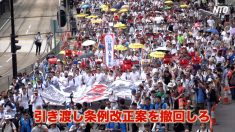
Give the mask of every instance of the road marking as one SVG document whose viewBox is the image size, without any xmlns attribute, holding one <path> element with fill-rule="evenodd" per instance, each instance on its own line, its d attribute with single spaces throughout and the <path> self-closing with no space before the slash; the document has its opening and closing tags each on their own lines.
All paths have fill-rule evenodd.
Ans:
<svg viewBox="0 0 235 132">
<path fill-rule="evenodd" d="M 11 56 L 6 62 L 9 62 L 12 58 Z"/>
</svg>

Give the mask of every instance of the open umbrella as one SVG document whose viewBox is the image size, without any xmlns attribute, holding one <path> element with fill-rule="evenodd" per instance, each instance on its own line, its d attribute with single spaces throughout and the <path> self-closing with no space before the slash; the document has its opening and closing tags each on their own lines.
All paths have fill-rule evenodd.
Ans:
<svg viewBox="0 0 235 132">
<path fill-rule="evenodd" d="M 111 8 L 110 11 L 113 12 L 117 11 L 117 9 L 113 8 Z"/>
<path fill-rule="evenodd" d="M 77 14 L 76 17 L 80 18 L 88 16 L 88 14 L 80 13 L 81 14 Z"/>
<path fill-rule="evenodd" d="M 173 1 L 168 0 L 170 1 L 166 1 L 163 3 L 168 4 L 173 4 Z"/>
<path fill-rule="evenodd" d="M 88 46 L 95 45 L 97 43 L 95 41 L 91 40 L 87 40 L 83 42 L 82 45 L 83 46 Z"/>
<path fill-rule="evenodd" d="M 59 52 L 59 55 L 64 55 L 65 54 L 65 50 L 63 50 Z"/>
<path fill-rule="evenodd" d="M 103 8 L 101 10 L 106 12 L 109 11 L 109 8 L 107 7 Z"/>
<path fill-rule="evenodd" d="M 120 8 L 123 9 L 129 9 L 129 5 L 124 5 Z"/>
<path fill-rule="evenodd" d="M 219 34 L 218 30 L 216 29 L 207 29 L 206 32 L 209 32 L 215 34 Z"/>
<path fill-rule="evenodd" d="M 88 4 L 84 4 L 80 7 L 84 9 L 91 7 L 90 6 L 89 4 Z"/>
<path fill-rule="evenodd" d="M 104 4 L 99 7 L 101 8 L 109 8 L 107 7 L 109 6 Z"/>
<path fill-rule="evenodd" d="M 188 8 L 189 6 L 185 4 L 183 4 L 179 6 L 181 7 L 179 8 Z"/>
<path fill-rule="evenodd" d="M 166 6 L 165 5 L 164 10 L 170 10 L 172 8 L 168 6 Z"/>
<path fill-rule="evenodd" d="M 129 48 L 134 49 L 144 48 L 144 45 L 139 43 L 133 43 L 129 45 Z"/>
<path fill-rule="evenodd" d="M 125 8 L 120 10 L 119 9 L 119 13 L 129 12 L 127 11 L 129 10 Z"/>
<path fill-rule="evenodd" d="M 68 54 L 76 54 L 76 52 L 71 50 L 62 50 L 57 54 L 60 55 L 65 55 L 69 53 L 67 52 L 71 52 Z"/>
<path fill-rule="evenodd" d="M 113 26 L 116 28 L 124 29 L 128 27 L 126 25 L 121 23 L 118 23 Z"/>
<path fill-rule="evenodd" d="M 118 45 L 114 45 L 114 49 L 119 51 L 123 51 L 127 50 L 127 47 L 124 46 L 120 44 Z"/>
<path fill-rule="evenodd" d="M 120 9 L 121 7 L 121 5 L 117 4 L 118 5 L 115 5 L 111 8 Z"/>
<path fill-rule="evenodd" d="M 102 23 L 102 20 L 100 19 L 96 19 L 98 20 L 92 20 L 91 23 L 96 24 Z"/>
<path fill-rule="evenodd" d="M 150 53 L 150 56 L 156 58 L 164 58 L 165 54 L 166 53 L 162 52 L 157 51 L 155 52 Z"/>
<path fill-rule="evenodd" d="M 95 15 L 89 15 L 91 16 L 87 16 L 86 18 L 90 19 L 94 19 L 99 17 Z"/>
<path fill-rule="evenodd" d="M 155 51 L 165 51 L 163 52 L 168 51 L 170 50 L 170 49 L 166 47 L 159 47 L 154 50 Z"/>
</svg>

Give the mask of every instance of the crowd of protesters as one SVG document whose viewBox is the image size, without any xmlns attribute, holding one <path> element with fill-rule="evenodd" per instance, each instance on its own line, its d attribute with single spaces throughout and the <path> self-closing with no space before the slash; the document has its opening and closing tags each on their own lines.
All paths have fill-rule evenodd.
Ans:
<svg viewBox="0 0 235 132">
<path fill-rule="evenodd" d="M 133 123 L 129 124 L 121 123 L 95 124 L 86 123 L 53 124 L 49 123 L 45 124 L 35 124 L 33 118 L 33 113 L 35 109 L 43 109 L 48 105 L 41 95 L 41 92 L 51 84 L 53 85 L 66 87 L 73 86 L 80 88 L 84 85 L 91 86 L 95 83 L 106 82 L 112 82 L 119 79 L 134 81 L 142 80 L 142 84 L 131 90 L 132 98 L 128 100 L 120 98 L 114 101 L 110 99 L 95 103 L 71 103 L 69 108 L 78 110 L 81 114 L 86 110 L 90 108 L 95 108 L 91 105 L 99 105 L 99 108 L 108 110 L 113 109 L 145 109 L 143 110 L 177 109 L 192 110 L 193 114 L 198 114 L 199 110 L 207 109 L 210 112 L 213 105 L 218 103 L 221 96 L 222 96 L 224 87 L 231 87 L 235 86 L 235 73 L 234 64 L 235 54 L 234 50 L 235 42 L 235 31 L 235 19 L 226 17 L 219 21 L 211 16 L 202 16 L 197 9 L 203 8 L 208 10 L 212 9 L 213 2 L 197 4 L 187 1 L 175 1 L 171 4 L 167 4 L 162 0 L 129 0 L 123 1 L 107 0 L 87 0 L 83 1 L 74 1 L 74 8 L 70 9 L 78 14 L 97 15 L 102 21 L 99 23 L 92 23 L 90 19 L 77 17 L 72 12 L 70 24 L 72 32 L 72 38 L 76 40 L 72 50 L 79 50 L 88 53 L 95 53 L 81 59 L 78 55 L 72 56 L 64 56 L 57 60 L 56 64 L 50 64 L 48 59 L 56 57 L 55 53 L 50 53 L 44 61 L 37 60 L 34 66 L 34 72 L 30 75 L 19 73 L 18 77 L 12 80 L 12 83 L 8 90 L 1 93 L 0 110 L 1 125 L 3 132 L 15 131 L 26 132 L 39 132 L 43 131 L 58 132 L 65 130 L 72 132 L 91 131 L 107 131 L 114 132 L 118 131 L 147 132 L 165 132 L 169 131 L 182 132 L 193 131 L 194 124 L 188 123 L 176 123 L 172 124 L 156 123 L 147 123 L 143 124 Z M 105 62 L 101 60 L 104 56 L 104 41 L 103 34 L 110 33 L 115 34 L 115 43 L 125 46 L 128 50 L 120 51 L 114 50 L 116 63 L 112 70 L 105 67 Z M 152 58 L 148 55 L 157 47 L 165 47 L 169 51 L 164 51 L 170 59 L 162 58 L 163 59 Z M 124 69 L 120 68 L 121 62 L 128 60 L 140 62 L 129 69 Z M 138 49 L 132 49 L 127 47 L 132 43 L 139 43 L 144 45 L 144 48 Z M 85 47 L 81 44 L 87 40 L 95 40 L 97 44 Z M 199 132 L 210 132 L 206 124 L 200 124 Z M 123 5 L 128 5 L 128 12 L 117 13 Z M 125 24 L 126 28 L 116 28 L 112 26 L 119 22 Z M 235 100 L 235 89 L 231 89 L 232 100 Z M 192 61 L 196 57 L 201 59 L 196 64 Z M 109 10 L 103 10 L 100 5 L 106 5 Z M 180 8 L 181 3 L 188 6 L 185 8 Z M 108 11 L 112 8 L 118 9 L 114 12 Z M 180 60 L 186 60 L 185 64 Z M 184 102 L 182 106 L 179 100 Z M 85 4 L 89 6 L 82 8 Z"/>
</svg>

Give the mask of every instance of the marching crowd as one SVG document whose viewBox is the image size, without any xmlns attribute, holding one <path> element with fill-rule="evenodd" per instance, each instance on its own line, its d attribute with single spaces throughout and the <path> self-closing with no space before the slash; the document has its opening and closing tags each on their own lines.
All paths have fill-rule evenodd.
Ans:
<svg viewBox="0 0 235 132">
<path fill-rule="evenodd" d="M 68 108 L 78 110 L 81 114 L 86 110 L 98 104 L 100 109 L 117 109 L 121 110 L 128 109 L 140 109 L 149 110 L 172 109 L 191 110 L 193 114 L 198 114 L 199 110 L 207 109 L 210 115 L 212 106 L 218 103 L 224 91 L 224 87 L 231 87 L 235 86 L 235 72 L 234 65 L 235 53 L 234 49 L 235 41 L 235 19 L 231 17 L 218 20 L 212 16 L 201 15 L 198 10 L 201 8 L 208 10 L 212 9 L 213 1 L 208 1 L 208 7 L 205 3 L 201 4 L 194 4 L 186 0 L 169 3 L 162 0 L 127 0 L 123 1 L 111 0 L 88 0 L 82 1 L 74 0 L 74 6 L 77 14 L 97 15 L 101 21 L 97 23 L 92 23 L 92 19 L 71 16 L 70 24 L 72 32 L 72 38 L 76 40 L 72 50 L 82 50 L 85 54 L 94 53 L 82 58 L 77 55 L 66 55 L 59 57 L 52 52 L 48 54 L 46 59 L 42 61 L 38 60 L 35 64 L 33 73 L 29 75 L 23 73 L 19 73 L 17 78 L 13 79 L 11 85 L 7 91 L 1 92 L 0 104 L 0 111 L 1 127 L 4 132 L 14 131 L 27 132 L 39 132 L 43 131 L 56 132 L 62 131 L 65 127 L 70 132 L 88 132 L 92 130 L 97 131 L 124 132 L 128 131 L 137 132 L 165 132 L 169 131 L 182 132 L 192 132 L 194 124 L 190 123 L 176 123 L 172 124 L 156 123 L 147 123 L 143 124 L 133 123 L 129 124 L 121 123 L 95 124 L 86 123 L 53 124 L 49 123 L 45 124 L 35 124 L 33 120 L 33 113 L 35 109 L 44 109 L 48 104 L 40 94 L 51 84 L 56 86 L 65 88 L 74 86 L 80 88 L 103 82 L 110 83 L 119 79 L 135 82 L 142 79 L 142 84 L 131 90 L 131 100 L 119 98 L 115 100 L 111 99 L 89 104 L 85 102 L 81 104 L 71 102 Z M 126 50 L 115 50 L 114 53 L 116 62 L 113 69 L 106 68 L 103 60 L 104 55 L 104 41 L 103 34 L 112 33 L 115 35 L 115 43 L 126 47 Z M 165 47 L 161 51 L 166 54 L 164 58 L 151 57 L 148 55 L 158 47 Z M 198 132 L 210 132 L 207 124 L 201 123 Z M 138 63 L 129 68 L 120 68 L 128 61 L 137 61 Z M 145 46 L 138 49 L 128 48 L 131 43 L 139 43 Z M 96 45 L 84 46 L 81 43 L 87 40 L 92 40 L 96 41 Z M 232 100 L 235 100 L 235 89 L 231 88 L 229 92 L 232 96 Z M 58 57 L 57 62 L 52 64 L 48 60 L 55 57 Z M 113 26 L 120 22 L 126 26 L 117 28 Z M 127 11 L 119 12 L 124 5 Z M 68 39 L 63 43 L 70 43 Z"/>
</svg>

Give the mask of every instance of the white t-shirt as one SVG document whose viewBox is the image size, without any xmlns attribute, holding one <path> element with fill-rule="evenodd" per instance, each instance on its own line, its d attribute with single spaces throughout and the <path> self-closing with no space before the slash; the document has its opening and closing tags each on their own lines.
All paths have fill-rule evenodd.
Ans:
<svg viewBox="0 0 235 132">
<path fill-rule="evenodd" d="M 44 105 L 42 97 L 40 96 L 42 95 L 38 95 L 36 101 L 34 103 L 30 102 L 32 103 L 32 111 L 35 111 L 37 107 L 39 107 L 43 108 L 43 103 Z M 31 101 L 32 101 L 33 101 L 35 97 L 33 94 L 31 97 Z"/>
<path fill-rule="evenodd" d="M 216 63 L 218 64 L 219 63 L 224 64 L 225 62 L 225 58 L 222 56 L 218 57 L 220 56 L 216 56 Z"/>
<path fill-rule="evenodd" d="M 214 27 L 215 21 L 212 19 L 208 19 L 207 22 L 210 27 Z"/>
<path fill-rule="evenodd" d="M 133 82 L 137 81 L 139 78 L 139 74 L 136 70 L 136 72 L 132 72 L 130 73 L 130 77 Z"/>
<path fill-rule="evenodd" d="M 29 104 L 28 104 L 30 96 L 26 93 L 27 94 L 22 94 L 24 93 L 20 94 L 20 106 L 23 106 L 25 108 L 23 109 L 28 109 L 29 108 Z"/>
<path fill-rule="evenodd" d="M 81 74 L 75 77 L 75 86 L 81 86 L 82 84 L 82 78 L 83 76 Z"/>
<path fill-rule="evenodd" d="M 5 125 L 4 131 L 2 132 L 11 132 L 12 130 L 16 130 L 16 128 L 14 124 L 14 123 L 11 122 L 11 125 L 10 123 Z"/>
<path fill-rule="evenodd" d="M 95 82 L 97 83 L 101 82 L 104 76 L 103 73 L 97 73 L 95 76 L 95 80 L 96 78 Z"/>
<path fill-rule="evenodd" d="M 48 132 L 60 132 L 60 130 L 57 126 L 56 128 L 52 128 L 48 129 Z"/>
</svg>

